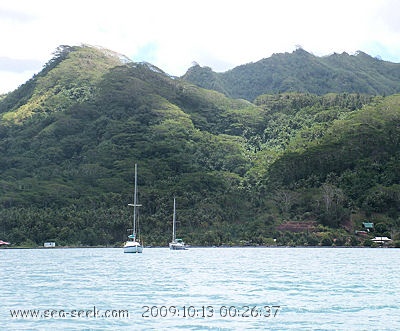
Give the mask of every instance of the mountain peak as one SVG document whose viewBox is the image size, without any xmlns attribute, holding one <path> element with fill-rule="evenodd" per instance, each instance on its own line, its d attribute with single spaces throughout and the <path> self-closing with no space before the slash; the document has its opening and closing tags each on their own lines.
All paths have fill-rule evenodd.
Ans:
<svg viewBox="0 0 400 331">
<path fill-rule="evenodd" d="M 297 47 L 295 51 L 292 52 L 292 54 L 297 55 L 313 55 L 309 52 L 308 52 L 301 47 Z"/>
<path fill-rule="evenodd" d="M 69 107 L 73 104 L 83 102 L 90 99 L 95 92 L 97 84 L 110 69 L 126 64 L 131 61 L 125 56 L 102 47 L 84 45 L 78 46 L 60 45 L 53 54 L 54 56 L 44 67 L 40 72 L 16 90 L 7 95 L 5 101 L 0 109 L 1 116 L 1 120 L 17 123 L 21 122 L 35 114 L 46 113 L 63 110 Z"/>
<path fill-rule="evenodd" d="M 110 57 L 119 59 L 119 60 L 121 63 L 122 64 L 132 63 L 133 61 L 126 56 L 122 54 L 103 47 L 101 46 L 95 46 L 87 44 L 83 44 L 82 47 L 86 47 L 96 49 L 103 53 L 105 55 Z"/>
</svg>

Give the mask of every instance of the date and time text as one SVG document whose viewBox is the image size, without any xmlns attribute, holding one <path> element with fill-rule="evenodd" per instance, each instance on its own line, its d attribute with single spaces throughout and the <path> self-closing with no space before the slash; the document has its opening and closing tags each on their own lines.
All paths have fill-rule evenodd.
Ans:
<svg viewBox="0 0 400 331">
<path fill-rule="evenodd" d="M 281 310 L 281 305 L 264 305 L 260 306 L 246 305 L 241 306 L 227 305 L 216 306 L 212 305 L 193 306 L 193 305 L 176 306 L 172 305 L 168 306 L 163 305 L 159 306 L 155 305 L 144 305 L 142 308 L 142 318 L 149 318 L 177 317 L 186 318 L 211 318 L 215 317 L 230 318 L 273 318 L 277 317 Z"/>
</svg>

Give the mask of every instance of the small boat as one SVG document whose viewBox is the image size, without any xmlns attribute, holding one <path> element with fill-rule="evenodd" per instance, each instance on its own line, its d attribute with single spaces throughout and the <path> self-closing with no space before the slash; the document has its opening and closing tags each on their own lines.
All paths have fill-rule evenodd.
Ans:
<svg viewBox="0 0 400 331">
<path fill-rule="evenodd" d="M 379 236 L 381 237 L 375 237 L 372 239 L 371 240 L 372 242 L 380 244 L 387 244 L 391 242 L 393 240 L 387 237 Z"/>
<path fill-rule="evenodd" d="M 124 245 L 124 253 L 142 253 L 143 247 L 140 242 L 139 219 L 139 215 L 137 207 L 142 206 L 137 203 L 137 166 L 135 163 L 135 167 L 134 190 L 134 199 L 133 204 L 127 204 L 133 207 L 133 228 L 127 230 L 132 232 L 128 237 L 128 239 Z"/>
<path fill-rule="evenodd" d="M 8 242 L 6 242 L 2 240 L 0 240 L 0 246 L 6 245 L 10 245 L 10 243 Z"/>
<path fill-rule="evenodd" d="M 172 250 L 187 250 L 187 246 L 182 239 L 180 239 L 176 238 L 176 204 L 175 199 L 174 197 L 173 212 L 173 233 L 172 240 L 169 244 L 169 248 Z"/>
</svg>

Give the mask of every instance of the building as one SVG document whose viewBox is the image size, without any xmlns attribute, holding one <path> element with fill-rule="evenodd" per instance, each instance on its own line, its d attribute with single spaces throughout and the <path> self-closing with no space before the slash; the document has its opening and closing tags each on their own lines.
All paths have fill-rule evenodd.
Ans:
<svg viewBox="0 0 400 331">
<path fill-rule="evenodd" d="M 366 230 L 368 232 L 372 231 L 374 228 L 374 223 L 368 222 L 363 222 L 362 224 L 362 228 Z"/>
</svg>

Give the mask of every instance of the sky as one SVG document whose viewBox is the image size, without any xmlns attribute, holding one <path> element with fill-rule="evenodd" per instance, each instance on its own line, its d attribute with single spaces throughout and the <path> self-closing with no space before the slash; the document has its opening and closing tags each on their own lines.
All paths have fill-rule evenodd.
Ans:
<svg viewBox="0 0 400 331">
<path fill-rule="evenodd" d="M 205 0 L 114 0 L 110 1 L 74 0 L 63 1 L 47 0 L 0 0 L 0 94 L 14 90 L 41 70 L 51 58 L 59 45 L 77 46 L 85 44 L 107 48 L 122 54 L 135 61 L 147 61 L 171 75 L 181 76 L 195 63 L 210 67 L 217 72 L 223 72 L 239 65 L 258 61 L 275 53 L 291 52 L 300 47 L 317 56 L 346 52 L 354 55 L 358 50 L 387 61 L 400 63 L 400 1 L 396 0 Z"/>
</svg>

